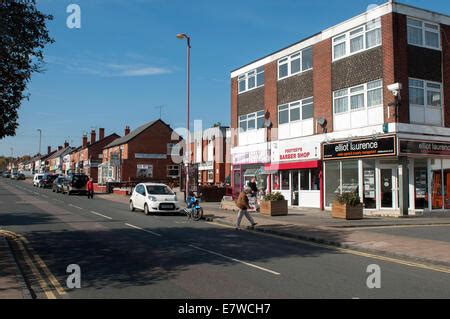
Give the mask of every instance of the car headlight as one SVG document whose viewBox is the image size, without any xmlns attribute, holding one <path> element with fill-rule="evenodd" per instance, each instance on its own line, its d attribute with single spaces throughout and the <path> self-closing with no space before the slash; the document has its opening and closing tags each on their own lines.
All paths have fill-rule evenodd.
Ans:
<svg viewBox="0 0 450 319">
<path fill-rule="evenodd" d="M 157 200 L 157 198 L 153 196 L 148 196 L 149 200 L 153 201 L 154 202 L 158 201 Z"/>
</svg>

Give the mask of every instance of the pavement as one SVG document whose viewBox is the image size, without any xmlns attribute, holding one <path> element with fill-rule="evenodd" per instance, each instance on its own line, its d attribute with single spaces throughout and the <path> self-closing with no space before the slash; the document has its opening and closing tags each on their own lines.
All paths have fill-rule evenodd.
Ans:
<svg viewBox="0 0 450 319">
<path fill-rule="evenodd" d="M 49 190 L 38 189 L 25 182 L 0 179 L 0 228 L 17 234 L 23 237 L 32 260 L 36 262 L 42 280 L 32 280 L 26 271 L 25 276 L 35 298 L 56 298 L 89 299 L 106 298 L 141 299 L 154 298 L 203 299 L 224 299 L 333 298 L 450 298 L 450 268 L 408 261 L 305 241 L 260 232 L 238 231 L 228 225 L 205 221 L 193 222 L 180 215 L 145 215 L 141 212 L 128 211 L 127 199 L 108 195 L 97 195 L 92 201 L 83 196 L 70 196 L 53 193 Z M 370 289 L 367 285 L 368 267 L 375 264 L 381 268 L 381 289 Z M 81 288 L 72 288 L 67 284 L 70 277 L 69 265 L 79 265 Z M 204 203 L 206 213 L 210 215 L 208 203 Z M 263 218 L 258 216 L 262 226 Z M 275 224 L 269 218 L 267 223 Z"/>
</svg>

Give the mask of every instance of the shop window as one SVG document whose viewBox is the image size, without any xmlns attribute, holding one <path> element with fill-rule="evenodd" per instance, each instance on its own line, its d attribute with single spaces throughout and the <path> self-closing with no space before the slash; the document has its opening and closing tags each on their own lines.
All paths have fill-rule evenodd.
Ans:
<svg viewBox="0 0 450 319">
<path fill-rule="evenodd" d="M 281 174 L 281 190 L 290 190 L 290 185 L 289 178 L 290 172 L 288 171 L 282 171 Z"/>
<path fill-rule="evenodd" d="M 280 190 L 280 175 L 278 174 L 273 174 L 272 177 L 272 189 L 277 191 Z"/>
<path fill-rule="evenodd" d="M 414 189 L 415 199 L 415 209 L 428 209 L 428 179 L 427 160 L 416 160 L 414 164 L 414 185 L 415 191 Z"/>
<path fill-rule="evenodd" d="M 341 182 L 340 175 L 340 162 L 336 161 L 331 162 L 327 162 L 325 165 L 325 176 L 326 180 L 325 185 L 325 204 L 329 207 L 335 199 L 340 192 L 340 186 Z"/>
<path fill-rule="evenodd" d="M 441 160 L 434 160 L 434 158 L 431 162 L 431 193 L 432 209 L 442 209 L 443 205 L 442 194 L 442 175 Z"/>
<path fill-rule="evenodd" d="M 358 174 L 358 162 L 359 161 L 356 160 L 352 161 L 343 161 L 342 164 L 342 193 L 358 193 L 358 187 L 359 183 Z"/>
<path fill-rule="evenodd" d="M 443 191 L 444 205 L 444 209 L 450 209 L 450 160 L 442 160 L 443 176 L 443 180 L 444 186 Z"/>
<path fill-rule="evenodd" d="M 304 191 L 308 191 L 310 190 L 309 179 L 309 170 L 301 170 L 300 173 L 300 190 Z"/>
<path fill-rule="evenodd" d="M 138 166 L 137 164 L 137 175 L 136 173 L 137 178 L 152 178 L 153 176 L 153 166 L 151 165 L 143 165 L 139 164 Z"/>
<path fill-rule="evenodd" d="M 363 200 L 365 208 L 370 209 L 376 209 L 376 188 L 375 161 L 371 160 L 369 161 L 364 161 L 363 164 L 363 193 L 364 197 Z"/>
<path fill-rule="evenodd" d="M 313 191 L 319 191 L 320 189 L 320 169 L 318 168 L 314 169 L 312 169 L 310 174 L 311 174 L 310 180 L 311 186 L 311 188 L 309 188 Z"/>
</svg>

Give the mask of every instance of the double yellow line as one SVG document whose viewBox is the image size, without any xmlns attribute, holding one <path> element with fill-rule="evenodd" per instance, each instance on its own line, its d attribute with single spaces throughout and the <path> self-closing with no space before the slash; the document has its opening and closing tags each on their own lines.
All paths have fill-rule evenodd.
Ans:
<svg viewBox="0 0 450 319">
<path fill-rule="evenodd" d="M 0 234 L 7 237 L 11 239 L 16 243 L 25 262 L 28 267 L 31 271 L 40 288 L 41 288 L 47 299 L 55 299 L 63 296 L 67 294 L 55 277 L 50 271 L 44 262 L 39 255 L 35 253 L 33 249 L 29 244 L 28 240 L 23 236 L 19 234 L 9 231 L 5 230 L 0 230 Z M 44 279 L 44 275 L 45 277 L 47 280 Z"/>
</svg>

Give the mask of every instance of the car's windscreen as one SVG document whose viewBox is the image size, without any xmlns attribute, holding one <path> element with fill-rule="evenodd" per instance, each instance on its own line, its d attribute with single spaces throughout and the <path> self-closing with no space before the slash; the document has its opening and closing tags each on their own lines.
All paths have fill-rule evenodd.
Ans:
<svg viewBox="0 0 450 319">
<path fill-rule="evenodd" d="M 146 186 L 147 190 L 148 193 L 154 195 L 174 195 L 174 194 L 171 189 L 166 186 L 160 185 L 148 185 L 150 186 Z"/>
<path fill-rule="evenodd" d="M 44 176 L 37 176 L 38 180 L 41 180 L 43 177 Z"/>
</svg>

